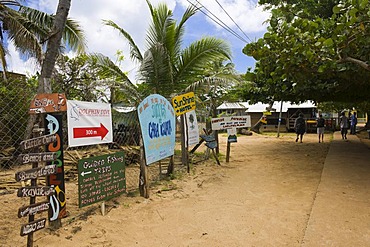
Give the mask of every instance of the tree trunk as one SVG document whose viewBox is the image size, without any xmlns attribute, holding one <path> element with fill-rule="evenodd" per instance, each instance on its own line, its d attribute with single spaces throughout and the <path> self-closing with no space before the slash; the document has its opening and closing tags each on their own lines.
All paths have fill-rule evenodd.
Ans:
<svg viewBox="0 0 370 247">
<path fill-rule="evenodd" d="M 69 11 L 71 4 L 71 0 L 59 0 L 59 2 L 54 20 L 52 32 L 49 36 L 46 53 L 44 58 L 42 64 L 41 74 L 38 80 L 38 88 L 37 93 L 52 93 L 51 82 L 51 78 L 52 74 L 59 51 L 60 46 L 63 33 L 66 23 Z M 24 139 L 29 139 L 31 134 L 32 128 L 36 120 L 36 116 L 31 114 L 29 119 L 25 134 Z"/>
</svg>

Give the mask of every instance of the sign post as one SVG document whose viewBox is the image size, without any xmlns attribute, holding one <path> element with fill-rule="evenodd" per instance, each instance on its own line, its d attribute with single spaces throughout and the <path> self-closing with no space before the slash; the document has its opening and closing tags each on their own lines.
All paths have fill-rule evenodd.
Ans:
<svg viewBox="0 0 370 247">
<path fill-rule="evenodd" d="M 190 172 L 188 153 L 188 145 L 186 145 L 185 136 L 185 124 L 187 123 L 185 117 L 185 113 L 192 111 L 194 111 L 196 107 L 195 101 L 195 97 L 194 92 L 190 92 L 188 93 L 176 96 L 172 99 L 172 104 L 174 108 L 176 115 L 176 116 L 180 116 L 181 123 L 180 127 L 181 131 L 181 139 L 182 161 L 182 165 L 186 165 L 187 167 L 188 172 Z"/>
<path fill-rule="evenodd" d="M 231 116 L 233 117 L 212 118 L 211 122 L 212 126 L 212 130 L 225 130 L 225 128 L 228 132 L 227 152 L 226 157 L 226 162 L 230 162 L 229 161 L 231 146 L 231 142 L 236 142 L 237 140 L 236 132 L 236 128 L 240 128 L 251 127 L 251 120 L 250 116 Z"/>
</svg>

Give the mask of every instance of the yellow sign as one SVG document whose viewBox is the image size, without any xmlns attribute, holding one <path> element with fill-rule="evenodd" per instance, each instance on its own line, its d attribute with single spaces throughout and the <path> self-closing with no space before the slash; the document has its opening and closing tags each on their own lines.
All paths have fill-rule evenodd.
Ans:
<svg viewBox="0 0 370 247">
<path fill-rule="evenodd" d="M 176 116 L 178 116 L 190 111 L 195 110 L 196 106 L 195 101 L 195 97 L 194 92 L 190 92 L 188 93 L 176 96 L 172 99 L 172 104 L 176 114 Z"/>
<path fill-rule="evenodd" d="M 263 114 L 267 116 L 267 115 L 271 115 L 273 114 L 269 111 L 264 111 Z"/>
</svg>

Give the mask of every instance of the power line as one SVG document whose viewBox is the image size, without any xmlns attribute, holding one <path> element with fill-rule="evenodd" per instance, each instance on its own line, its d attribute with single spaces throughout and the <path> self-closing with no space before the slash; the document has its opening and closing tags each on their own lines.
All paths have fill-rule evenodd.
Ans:
<svg viewBox="0 0 370 247">
<path fill-rule="evenodd" d="M 212 20 L 214 22 L 230 33 L 237 38 L 246 43 L 249 43 L 245 39 L 233 30 L 228 26 L 221 20 L 216 16 L 209 10 L 197 0 L 196 1 L 200 6 L 200 8 L 196 5 L 188 0 L 187 1 L 188 3 L 195 7 L 199 8 L 200 12 L 201 12 L 206 16 Z M 202 8 L 203 8 L 211 14 L 213 16 L 208 15 L 207 13 L 202 10 Z M 218 20 L 215 20 L 216 19 Z"/>
<path fill-rule="evenodd" d="M 240 27 L 229 14 L 219 2 L 218 0 L 215 0 L 217 3 L 221 8 L 233 22 L 238 28 L 247 38 L 247 40 L 248 38 L 250 42 L 251 40 L 249 37 Z"/>
</svg>

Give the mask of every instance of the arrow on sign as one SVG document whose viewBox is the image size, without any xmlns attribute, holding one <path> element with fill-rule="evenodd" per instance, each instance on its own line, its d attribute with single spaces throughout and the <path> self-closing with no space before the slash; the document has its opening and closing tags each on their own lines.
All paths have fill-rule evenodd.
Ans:
<svg viewBox="0 0 370 247">
<path fill-rule="evenodd" d="M 101 122 L 100 127 L 87 127 L 77 128 L 73 128 L 73 134 L 74 138 L 80 138 L 95 137 L 100 136 L 102 141 L 109 131 Z"/>
<path fill-rule="evenodd" d="M 83 175 L 83 177 L 88 174 L 92 173 L 92 171 L 84 172 L 84 170 L 81 174 L 82 177 Z"/>
</svg>

